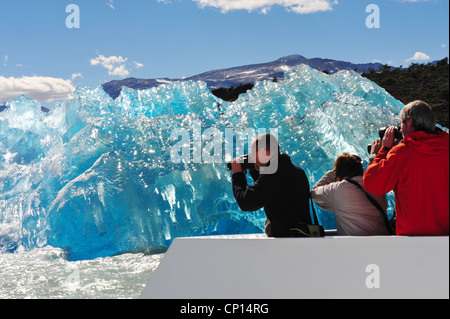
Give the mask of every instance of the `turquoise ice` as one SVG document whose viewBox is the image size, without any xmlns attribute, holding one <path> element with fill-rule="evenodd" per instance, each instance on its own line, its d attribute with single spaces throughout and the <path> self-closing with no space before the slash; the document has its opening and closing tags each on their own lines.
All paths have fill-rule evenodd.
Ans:
<svg viewBox="0 0 450 319">
<path fill-rule="evenodd" d="M 403 105 L 374 83 L 349 70 L 327 75 L 303 65 L 287 71 L 285 80 L 278 82 L 258 82 L 253 89 L 233 103 L 225 102 L 212 95 L 204 82 L 180 82 L 140 91 L 124 88 L 119 98 L 113 100 L 100 88 L 78 88 L 66 102 L 57 105 L 49 112 L 44 112 L 38 103 L 21 96 L 6 103 L 7 108 L 0 112 L 0 253 L 49 246 L 68 249 L 71 260 L 89 259 L 107 256 L 126 251 L 138 251 L 169 245 L 176 237 L 221 234 L 237 234 L 263 232 L 264 212 L 244 213 L 239 210 L 231 190 L 231 177 L 224 163 L 172 163 L 169 152 L 176 142 L 170 139 L 172 132 L 179 128 L 192 131 L 193 125 L 200 122 L 202 131 L 213 128 L 220 132 L 230 129 L 241 131 L 248 129 L 277 129 L 282 151 L 291 155 L 293 161 L 305 170 L 312 186 L 333 164 L 336 157 L 343 152 L 358 154 L 367 161 L 367 144 L 376 138 L 379 127 L 398 123 L 397 116 Z M 319 210 L 319 219 L 326 228 L 335 228 L 335 221 L 332 214 Z"/>
</svg>

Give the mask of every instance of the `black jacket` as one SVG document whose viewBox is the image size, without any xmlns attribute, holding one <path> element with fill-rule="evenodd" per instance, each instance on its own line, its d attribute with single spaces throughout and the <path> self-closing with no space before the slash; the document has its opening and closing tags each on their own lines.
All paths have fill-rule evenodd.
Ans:
<svg viewBox="0 0 450 319">
<path fill-rule="evenodd" d="M 247 179 L 245 173 L 235 173 L 232 177 L 234 196 L 240 208 L 244 211 L 255 211 L 264 208 L 267 217 L 266 228 L 266 234 L 271 237 L 283 237 L 288 236 L 289 229 L 293 227 L 300 222 L 311 224 L 310 208 L 309 204 L 310 190 L 309 183 L 305 173 L 301 168 L 293 164 L 290 158 L 287 154 L 281 154 L 278 159 L 278 169 L 276 173 L 271 175 L 261 175 L 255 170 L 249 171 L 255 182 L 252 186 L 247 186 Z"/>
</svg>

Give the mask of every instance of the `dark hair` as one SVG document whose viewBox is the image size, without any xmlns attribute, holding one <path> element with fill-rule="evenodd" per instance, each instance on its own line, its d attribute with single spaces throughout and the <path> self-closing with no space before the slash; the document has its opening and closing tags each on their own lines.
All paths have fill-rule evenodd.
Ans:
<svg viewBox="0 0 450 319">
<path fill-rule="evenodd" d="M 278 140 L 271 134 L 266 133 L 268 134 L 263 134 L 258 136 L 256 139 L 255 147 L 256 145 L 256 150 L 259 150 L 261 146 L 262 147 L 264 148 L 272 154 L 273 154 L 272 151 L 274 151 L 279 154 L 280 153 L 280 149 Z"/>
<path fill-rule="evenodd" d="M 364 174 L 364 170 L 361 157 L 355 155 L 351 155 L 347 153 L 342 153 L 337 159 L 334 166 L 334 170 L 335 178 L 343 180 L 346 178 L 350 178 L 356 176 L 361 176 Z"/>
</svg>

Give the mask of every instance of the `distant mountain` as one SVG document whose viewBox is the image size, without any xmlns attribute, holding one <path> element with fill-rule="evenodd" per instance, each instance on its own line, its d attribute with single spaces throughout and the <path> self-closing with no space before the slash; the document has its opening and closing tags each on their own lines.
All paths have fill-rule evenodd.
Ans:
<svg viewBox="0 0 450 319">
<path fill-rule="evenodd" d="M 181 81 L 203 81 L 207 83 L 209 89 L 227 88 L 249 83 L 253 84 L 257 81 L 270 80 L 274 78 L 283 79 L 287 67 L 293 67 L 302 64 L 306 64 L 317 70 L 327 72 L 332 74 L 341 70 L 355 70 L 359 73 L 368 73 L 371 69 L 378 70 L 384 65 L 378 63 L 356 64 L 348 62 L 326 59 L 317 58 L 309 59 L 299 55 L 290 55 L 272 62 L 235 67 L 226 69 L 214 70 L 190 77 L 182 79 L 170 79 L 166 78 L 160 79 L 142 79 L 130 78 L 122 80 L 111 81 L 102 85 L 104 89 L 109 95 L 115 99 L 119 96 L 123 86 L 139 90 L 155 87 L 164 84 Z"/>
</svg>

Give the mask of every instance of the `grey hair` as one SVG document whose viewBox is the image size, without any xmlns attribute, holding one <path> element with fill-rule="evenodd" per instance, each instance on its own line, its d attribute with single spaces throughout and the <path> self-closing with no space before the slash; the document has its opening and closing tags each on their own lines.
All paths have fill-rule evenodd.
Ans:
<svg viewBox="0 0 450 319">
<path fill-rule="evenodd" d="M 434 115 L 430 106 L 426 102 L 419 100 L 407 104 L 400 113 L 400 119 L 402 123 L 409 119 L 412 119 L 414 128 L 417 132 L 418 131 L 434 132 L 436 127 L 436 119 Z"/>
</svg>

